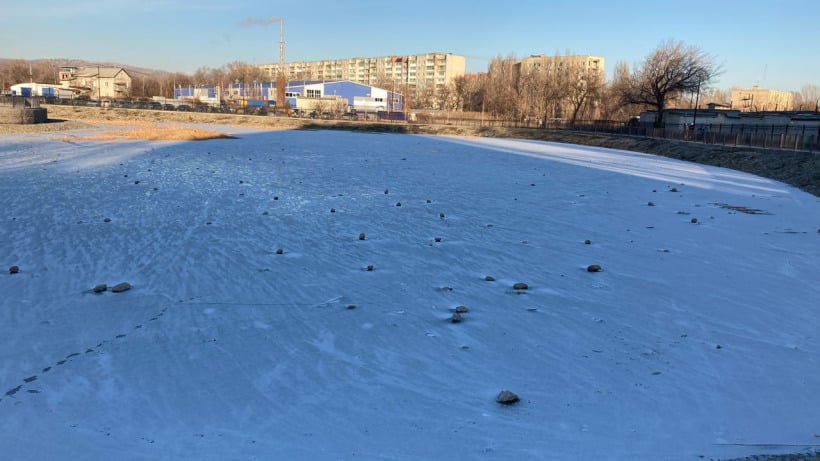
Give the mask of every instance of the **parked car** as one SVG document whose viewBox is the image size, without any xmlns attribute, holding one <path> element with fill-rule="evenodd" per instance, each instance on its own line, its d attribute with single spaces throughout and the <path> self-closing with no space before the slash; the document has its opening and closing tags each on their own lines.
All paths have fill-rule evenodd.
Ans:
<svg viewBox="0 0 820 461">
<path fill-rule="evenodd" d="M 185 104 L 181 104 L 177 106 L 176 110 L 179 111 L 192 111 L 192 107 L 189 105 Z"/>
<path fill-rule="evenodd" d="M 162 109 L 167 111 L 171 111 L 176 110 L 176 107 L 172 104 L 166 103 L 162 105 Z"/>
</svg>

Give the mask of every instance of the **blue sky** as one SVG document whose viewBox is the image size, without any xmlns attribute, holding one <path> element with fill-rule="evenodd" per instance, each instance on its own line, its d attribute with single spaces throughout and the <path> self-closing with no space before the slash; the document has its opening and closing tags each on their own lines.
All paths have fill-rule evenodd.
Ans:
<svg viewBox="0 0 820 461">
<path fill-rule="evenodd" d="M 357 0 L 304 2 L 260 0 L 201 0 L 194 2 L 151 0 L 39 0 L 34 7 L 26 1 L 3 6 L 0 21 L 0 58 L 73 58 L 190 73 L 201 67 L 215 68 L 234 61 L 260 64 L 278 61 L 279 24 L 242 26 L 245 19 L 284 18 L 285 61 L 331 59 L 440 52 L 449 52 L 467 56 L 467 72 L 485 72 L 489 59 L 498 56 L 565 53 L 603 55 L 609 77 L 617 62 L 638 63 L 664 40 L 672 39 L 696 46 L 715 57 L 725 71 L 713 86 L 723 89 L 756 85 L 781 90 L 799 90 L 803 85 L 820 83 L 820 36 L 816 33 L 820 12 L 820 2 L 813 0 L 752 1 L 718 0 L 689 0 L 677 2 L 588 0 L 577 2 L 537 1 L 450 1 L 415 0 L 404 2 Z"/>
</svg>

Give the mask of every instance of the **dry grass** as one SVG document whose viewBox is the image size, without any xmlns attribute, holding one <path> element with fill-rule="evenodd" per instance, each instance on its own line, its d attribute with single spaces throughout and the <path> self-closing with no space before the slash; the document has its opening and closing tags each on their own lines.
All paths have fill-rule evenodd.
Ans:
<svg viewBox="0 0 820 461">
<path fill-rule="evenodd" d="M 63 140 L 105 141 L 130 140 L 188 141 L 227 138 L 235 137 L 223 132 L 179 125 L 171 125 L 141 121 L 117 120 L 104 121 L 88 120 L 87 123 L 97 126 L 112 127 L 98 130 L 86 135 L 64 137 Z"/>
</svg>

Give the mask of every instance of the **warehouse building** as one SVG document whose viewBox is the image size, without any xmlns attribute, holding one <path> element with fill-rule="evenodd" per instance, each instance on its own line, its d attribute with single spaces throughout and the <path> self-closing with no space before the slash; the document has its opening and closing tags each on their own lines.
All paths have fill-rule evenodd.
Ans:
<svg viewBox="0 0 820 461">
<path fill-rule="evenodd" d="M 12 96 L 20 96 L 29 97 L 33 96 L 46 97 L 69 98 L 73 97 L 73 91 L 59 85 L 35 83 L 21 83 L 10 86 L 10 91 Z"/>
<path fill-rule="evenodd" d="M 331 81 L 314 81 L 302 80 L 286 82 L 285 91 L 286 109 L 303 113 L 315 113 L 322 114 L 327 112 L 335 114 L 356 113 L 377 115 L 381 118 L 403 119 L 404 101 L 402 94 L 388 90 L 345 80 Z M 276 99 L 276 82 L 235 82 L 221 87 L 213 85 L 202 85 L 177 88 L 174 93 L 175 99 L 186 100 L 197 103 L 213 105 L 223 102 L 238 108 L 266 106 L 274 108 Z"/>
</svg>

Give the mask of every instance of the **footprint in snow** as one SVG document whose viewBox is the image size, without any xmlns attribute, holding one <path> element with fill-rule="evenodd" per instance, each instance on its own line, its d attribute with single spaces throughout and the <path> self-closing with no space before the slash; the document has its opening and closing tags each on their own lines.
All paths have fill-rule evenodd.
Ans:
<svg viewBox="0 0 820 461">
<path fill-rule="evenodd" d="M 5 397 L 13 397 L 21 391 L 24 386 L 38 380 L 38 375 L 32 375 L 22 379 L 22 383 L 12 388 L 5 392 Z M 41 368 L 41 373 L 46 373 L 52 370 L 54 366 L 61 366 L 81 355 L 79 352 L 73 352 L 66 355 L 64 359 L 57 361 L 54 365 Z M 158 318 L 163 316 L 167 309 L 166 307 L 149 320 L 158 320 Z M 38 394 L 42 392 L 40 389 L 27 389 L 26 392 L 30 394 Z M 110 341 L 108 340 L 104 340 L 96 344 L 95 348 L 101 348 Z M 128 335 L 120 333 L 111 339 L 121 339 L 126 337 Z M 93 348 L 87 348 L 84 352 L 87 354 L 97 351 Z M 134 327 L 135 330 L 144 328 L 142 324 L 139 324 Z M 4 401 L 0 398 L 0 402 Z"/>
</svg>

